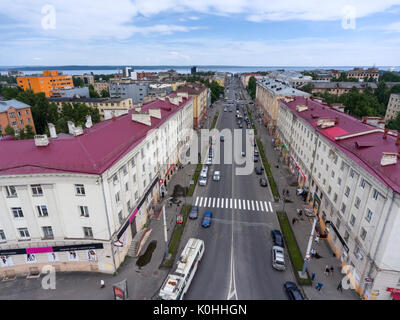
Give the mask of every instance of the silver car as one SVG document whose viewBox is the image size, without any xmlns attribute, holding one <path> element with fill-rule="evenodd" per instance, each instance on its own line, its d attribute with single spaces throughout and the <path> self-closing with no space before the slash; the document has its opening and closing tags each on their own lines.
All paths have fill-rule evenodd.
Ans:
<svg viewBox="0 0 400 320">
<path fill-rule="evenodd" d="M 272 266 L 276 269 L 282 271 L 286 269 L 284 255 L 284 249 L 281 247 L 277 246 L 273 246 L 272 249 Z"/>
<path fill-rule="evenodd" d="M 215 171 L 213 175 L 213 181 L 219 181 L 220 179 L 220 171 Z"/>
</svg>

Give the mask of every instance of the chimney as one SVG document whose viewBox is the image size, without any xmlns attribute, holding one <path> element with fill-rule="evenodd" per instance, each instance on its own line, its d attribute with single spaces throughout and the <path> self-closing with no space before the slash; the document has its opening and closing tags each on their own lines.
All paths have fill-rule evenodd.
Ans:
<svg viewBox="0 0 400 320">
<path fill-rule="evenodd" d="M 35 135 L 34 138 L 35 146 L 46 146 L 50 143 L 49 142 L 47 135 Z"/>
<path fill-rule="evenodd" d="M 68 121 L 67 123 L 69 132 L 69 134 L 74 135 L 74 130 L 75 126 L 73 122 L 72 121 Z"/>
<path fill-rule="evenodd" d="M 50 123 L 48 123 L 48 125 L 51 139 L 52 138 L 57 138 L 57 135 L 56 130 L 54 124 Z"/>
<path fill-rule="evenodd" d="M 366 124 L 367 122 L 367 118 L 366 117 L 362 117 L 362 123 Z"/>
<path fill-rule="evenodd" d="M 381 166 L 385 166 L 395 164 L 397 163 L 397 158 L 399 157 L 399 153 L 395 153 L 383 152 L 381 160 Z"/>
<path fill-rule="evenodd" d="M 398 131 L 396 140 L 395 144 L 397 145 L 400 145 L 400 134 Z M 399 148 L 399 154 L 400 152 L 400 146 Z"/>
<path fill-rule="evenodd" d="M 92 120 L 90 115 L 87 115 L 86 118 L 86 122 L 85 124 L 86 128 L 91 128 L 93 124 L 92 125 Z"/>
<path fill-rule="evenodd" d="M 150 114 L 140 113 L 132 113 L 132 121 L 133 121 L 144 124 L 148 126 L 151 126 L 151 119 Z"/>
<path fill-rule="evenodd" d="M 386 139 L 387 137 L 387 136 L 389 129 L 387 128 L 385 128 L 384 131 L 383 139 Z"/>
<path fill-rule="evenodd" d="M 149 115 L 152 117 L 154 117 L 158 119 L 161 119 L 161 109 L 157 108 L 159 109 L 149 109 Z"/>
</svg>

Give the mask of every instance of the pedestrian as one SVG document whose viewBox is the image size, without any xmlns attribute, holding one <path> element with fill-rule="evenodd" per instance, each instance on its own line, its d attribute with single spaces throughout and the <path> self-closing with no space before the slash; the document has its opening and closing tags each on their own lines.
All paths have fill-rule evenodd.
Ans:
<svg viewBox="0 0 400 320">
<path fill-rule="evenodd" d="M 311 281 L 313 282 L 315 278 L 315 275 L 317 274 L 313 273 L 312 272 Z"/>
<path fill-rule="evenodd" d="M 293 218 L 292 221 L 292 225 L 294 225 L 297 219 L 295 218 Z"/>
<path fill-rule="evenodd" d="M 104 280 L 100 280 L 100 287 L 103 288 L 105 287 L 105 284 Z"/>
<path fill-rule="evenodd" d="M 334 272 L 334 268 L 332 265 L 330 268 L 330 273 L 332 277 Z"/>
<path fill-rule="evenodd" d="M 286 189 L 283 189 L 283 195 L 285 195 Z"/>
<path fill-rule="evenodd" d="M 317 291 L 321 291 L 323 284 L 319 282 L 318 282 L 315 288 L 316 288 Z"/>
<path fill-rule="evenodd" d="M 340 281 L 337 287 L 338 292 L 340 290 L 342 293 L 342 281 Z"/>
<path fill-rule="evenodd" d="M 328 265 L 326 265 L 324 273 L 327 277 L 329 274 L 330 270 Z"/>
<path fill-rule="evenodd" d="M 311 249 L 311 254 L 313 258 L 316 254 L 316 250 L 315 249 Z"/>
<path fill-rule="evenodd" d="M 319 244 L 319 236 L 317 235 L 314 240 L 315 242 L 315 243 Z"/>
</svg>

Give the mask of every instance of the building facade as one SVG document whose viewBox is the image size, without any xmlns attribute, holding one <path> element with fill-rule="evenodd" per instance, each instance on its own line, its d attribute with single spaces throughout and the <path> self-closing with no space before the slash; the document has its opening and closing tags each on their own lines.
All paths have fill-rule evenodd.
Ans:
<svg viewBox="0 0 400 320">
<path fill-rule="evenodd" d="M 400 135 L 378 126 L 375 118 L 365 118 L 361 121 L 351 117 L 337 109 L 319 101 L 302 97 L 280 99 L 277 125 L 276 146 L 281 150 L 284 161 L 296 176 L 300 187 L 307 191 L 308 195 L 307 199 L 317 215 L 317 229 L 321 238 L 326 240 L 344 268 L 349 271 L 347 275 L 352 287 L 365 299 L 396 299 L 392 289 L 400 289 L 400 252 L 396 247 L 400 237 L 398 231 L 400 227 L 400 182 L 398 178 L 400 174 Z"/>
<path fill-rule="evenodd" d="M 19 101 L 13 99 L 13 100 L 0 101 L 0 135 L 5 134 L 5 130 L 8 125 L 13 128 L 17 137 L 19 134 L 21 129 L 24 129 L 28 125 L 32 126 L 33 132 L 36 132 L 30 106 L 26 104 Z"/>
<path fill-rule="evenodd" d="M 193 100 L 184 95 L 155 101 L 126 114 L 92 126 L 89 118 L 85 130 L 70 123 L 70 136 L 59 135 L 50 127 L 51 137 L 37 136 L 34 140 L 0 141 L 1 147 L 6 156 L 0 159 L 0 273 L 5 276 L 39 273 L 44 265 L 52 265 L 59 271 L 95 271 L 113 274 L 123 261 L 135 236 L 140 236 L 149 217 L 161 210 L 158 201 L 176 168 L 180 148 L 190 140 L 193 115 Z"/>
<path fill-rule="evenodd" d="M 94 83 L 94 76 L 91 74 L 85 74 L 81 75 L 73 76 L 76 78 L 80 78 L 86 86 L 87 85 L 94 85 L 95 81 Z"/>
<path fill-rule="evenodd" d="M 108 82 L 104 81 L 100 81 L 102 82 L 95 82 L 93 85 L 95 91 L 100 95 L 103 90 L 109 91 L 109 86 Z"/>
<path fill-rule="evenodd" d="M 53 90 L 64 88 L 70 89 L 74 87 L 73 83 L 72 76 L 68 75 L 63 75 L 55 70 L 45 70 L 42 75 L 38 74 L 39 75 L 19 76 L 17 78 L 17 82 L 18 86 L 25 90 L 31 90 L 35 93 L 44 92 L 46 97 L 51 97 Z"/>
<path fill-rule="evenodd" d="M 370 87 L 374 91 L 376 90 L 377 84 L 373 82 L 340 82 L 318 81 L 312 81 L 310 84 L 312 88 L 312 93 L 323 93 L 327 92 L 331 94 L 340 95 L 347 93 L 354 87 L 360 92 L 364 92 L 366 88 Z M 299 89 L 301 90 L 303 86 L 300 86 Z"/>
<path fill-rule="evenodd" d="M 144 102 L 144 97 L 148 96 L 149 86 L 149 82 L 141 81 L 132 82 L 131 80 L 126 83 L 122 82 L 111 82 L 109 85 L 109 92 L 111 98 L 131 98 L 134 103 Z"/>
<path fill-rule="evenodd" d="M 271 133 L 275 130 L 276 122 L 278 114 L 278 100 L 284 97 L 289 96 L 297 96 L 301 95 L 306 96 L 310 96 L 310 94 L 296 89 L 288 85 L 282 81 L 270 78 L 265 78 L 257 81 L 256 92 L 256 97 L 255 102 L 259 112 L 262 116 L 265 124 L 268 128 Z"/>
<path fill-rule="evenodd" d="M 372 78 L 376 81 L 380 80 L 379 79 L 379 69 L 377 68 L 369 68 L 364 70 L 363 68 L 353 68 L 355 69 L 346 72 L 347 78 L 356 78 L 359 80 L 364 80 L 365 78 L 370 79 L 368 78 Z"/>
<path fill-rule="evenodd" d="M 397 117 L 397 116 L 400 111 L 400 94 L 391 94 L 390 97 L 387 107 L 385 116 L 384 120 L 388 121 Z"/>
</svg>

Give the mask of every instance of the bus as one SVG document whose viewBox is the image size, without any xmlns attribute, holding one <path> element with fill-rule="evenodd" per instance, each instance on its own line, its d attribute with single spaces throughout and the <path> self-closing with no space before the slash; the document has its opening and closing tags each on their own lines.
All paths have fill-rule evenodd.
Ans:
<svg viewBox="0 0 400 320">
<path fill-rule="evenodd" d="M 203 255 L 205 247 L 204 245 L 204 241 L 200 239 L 190 238 L 183 251 L 177 263 L 176 270 L 168 275 L 160 290 L 158 298 L 162 300 L 182 300 L 185 294 L 188 290 L 195 273 L 196 273 L 198 265 Z"/>
</svg>

